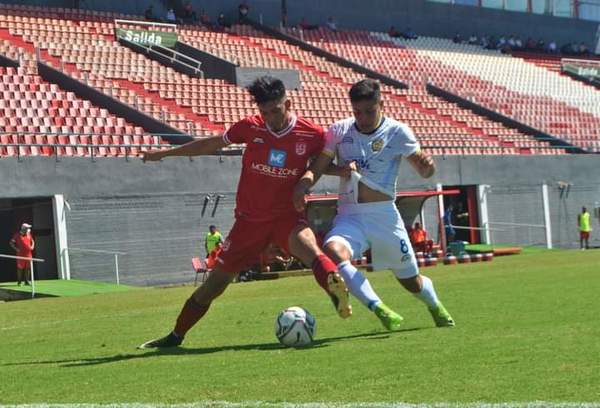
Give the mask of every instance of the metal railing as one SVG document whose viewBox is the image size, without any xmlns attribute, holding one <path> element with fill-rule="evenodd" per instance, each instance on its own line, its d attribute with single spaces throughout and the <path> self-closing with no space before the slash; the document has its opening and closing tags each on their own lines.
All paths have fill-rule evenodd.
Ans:
<svg viewBox="0 0 600 408">
<path fill-rule="evenodd" d="M 45 260 L 40 258 L 15 256 L 13 255 L 0 254 L 0 258 L 14 259 L 19 260 L 28 260 L 30 263 L 30 270 L 31 276 L 30 274 L 31 284 L 31 292 L 32 300 L 35 296 L 35 277 L 33 263 L 36 262 L 45 262 Z"/>
<path fill-rule="evenodd" d="M 54 157 L 58 162 L 63 157 L 75 156 L 80 157 L 90 157 L 93 161 L 98 157 L 123 157 L 127 159 L 138 156 L 141 152 L 153 149 L 167 149 L 177 146 L 170 143 L 99 143 L 87 142 L 65 143 L 50 141 L 44 143 L 34 142 L 25 142 L 24 137 L 86 137 L 90 138 L 95 136 L 99 138 L 112 135 L 92 133 L 22 132 L 0 132 L 0 136 L 7 135 L 12 137 L 11 141 L 0 142 L 0 156 L 15 156 L 19 159 L 24 156 L 32 156 L 32 154 L 22 149 L 39 148 L 40 152 L 34 155 L 49 157 Z M 423 142 L 421 145 L 424 150 L 434 155 L 447 156 L 468 156 L 485 154 L 494 155 L 521 155 L 523 150 L 528 151 L 532 154 L 540 153 L 546 154 L 550 151 L 556 151 L 562 154 L 561 150 L 568 153 L 580 147 L 559 145 L 551 146 L 536 145 L 522 146 L 478 146 L 470 145 L 465 141 L 453 146 Z M 113 136 L 136 138 L 146 137 L 192 138 L 197 139 L 198 137 L 191 134 L 153 134 L 149 135 L 131 134 L 121 134 Z M 600 154 L 600 142 L 597 148 L 590 147 L 588 153 Z M 106 149 L 107 153 L 101 153 L 99 149 Z M 71 149 L 73 153 L 66 153 Z M 14 152 L 9 151 L 14 148 Z"/>
<path fill-rule="evenodd" d="M 125 252 L 114 251 L 98 250 L 87 249 L 81 248 L 76 248 L 68 247 L 63 249 L 63 257 L 69 257 L 69 253 L 74 252 L 86 253 L 107 254 L 114 256 L 115 276 L 117 285 L 120 285 L 119 264 L 119 255 L 127 255 L 127 253 Z"/>
</svg>

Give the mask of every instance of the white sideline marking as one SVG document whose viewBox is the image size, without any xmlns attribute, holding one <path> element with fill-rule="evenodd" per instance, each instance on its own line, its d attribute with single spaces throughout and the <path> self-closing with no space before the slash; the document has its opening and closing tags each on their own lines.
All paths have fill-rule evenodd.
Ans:
<svg viewBox="0 0 600 408">
<path fill-rule="evenodd" d="M 361 402 L 352 403 L 334 402 L 323 402 L 293 403 L 287 402 L 277 403 L 257 401 L 230 402 L 224 401 L 200 401 L 195 403 L 183 404 L 149 404 L 145 403 L 85 404 L 26 404 L 4 405 L 0 404 L 0 408 L 600 408 L 600 402 L 546 402 L 542 401 L 524 402 L 489 403 L 484 402 L 464 403 L 450 403 L 444 402 L 415 404 L 398 402 Z"/>
</svg>

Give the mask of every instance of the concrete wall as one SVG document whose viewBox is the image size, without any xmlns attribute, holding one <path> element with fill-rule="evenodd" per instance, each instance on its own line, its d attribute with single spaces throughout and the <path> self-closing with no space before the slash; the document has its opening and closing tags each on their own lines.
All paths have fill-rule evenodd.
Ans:
<svg viewBox="0 0 600 408">
<path fill-rule="evenodd" d="M 128 252 L 120 260 L 121 282 L 144 285 L 189 282 L 193 280 L 190 263 L 192 256 L 203 255 L 203 237 L 210 224 L 217 224 L 225 234 L 233 223 L 234 196 L 241 164 L 240 157 L 223 157 L 211 156 L 190 160 L 186 158 L 171 158 L 159 163 L 143 163 L 138 159 L 105 158 L 92 161 L 88 158 L 64 158 L 57 162 L 52 158 L 27 157 L 18 162 L 15 158 L 3 158 L 0 162 L 0 198 L 39 197 L 63 194 L 71 208 L 67 215 L 68 242 L 70 247 Z M 521 156 L 517 157 L 459 157 L 437 158 L 439 171 L 433 179 L 422 181 L 406 164 L 402 164 L 399 190 L 434 189 L 437 182 L 446 185 L 467 185 L 488 184 L 492 186 L 488 197 L 490 221 L 542 224 L 541 186 L 544 181 L 549 186 L 554 245 L 572 247 L 577 241 L 576 217 L 582 205 L 593 208 L 595 202 L 600 202 L 600 184 L 597 179 L 600 155 L 578 155 L 556 157 Z M 109 281 L 114 280 L 114 259 L 107 255 L 87 255 L 73 252 L 71 256 L 72 277 Z M 494 241 L 533 244 L 544 242 L 541 231 L 522 229 L 511 229 L 494 235 Z M 426 225 L 431 232 L 435 231 L 435 203 L 433 199 L 426 204 Z M 315 192 L 336 192 L 337 179 L 328 177 L 316 187 Z M 558 181 L 573 183 L 568 194 L 560 193 Z M 223 195 L 213 216 L 216 195 Z M 598 234 L 594 232 L 592 243 L 600 246 Z M 207 196 L 211 197 L 203 214 L 204 201 Z M 595 229 L 600 230 L 599 221 L 593 220 Z"/>
</svg>

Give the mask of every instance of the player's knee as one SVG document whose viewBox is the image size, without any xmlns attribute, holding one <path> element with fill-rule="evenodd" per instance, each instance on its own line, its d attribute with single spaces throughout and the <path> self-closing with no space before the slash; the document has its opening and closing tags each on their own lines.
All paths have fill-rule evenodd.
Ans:
<svg viewBox="0 0 600 408">
<path fill-rule="evenodd" d="M 288 245 L 291 250 L 300 250 L 320 253 L 316 240 L 315 236 L 312 230 L 308 227 L 302 226 L 303 227 L 298 227 L 291 232 L 288 238 Z"/>
<path fill-rule="evenodd" d="M 416 275 L 411 277 L 405 278 L 398 278 L 398 280 L 403 287 L 408 291 L 412 293 L 418 293 L 422 291 L 422 282 L 420 278 L 420 275 Z"/>
<path fill-rule="evenodd" d="M 234 276 L 234 274 L 221 271 L 217 269 L 214 269 L 209 275 L 206 281 L 199 287 L 196 290 L 192 295 L 193 300 L 199 305 L 208 305 L 215 299 L 221 295 L 232 281 Z"/>
<path fill-rule="evenodd" d="M 337 264 L 349 260 L 351 256 L 350 252 L 346 246 L 339 242 L 335 241 L 330 241 L 325 245 L 324 252 Z"/>
</svg>

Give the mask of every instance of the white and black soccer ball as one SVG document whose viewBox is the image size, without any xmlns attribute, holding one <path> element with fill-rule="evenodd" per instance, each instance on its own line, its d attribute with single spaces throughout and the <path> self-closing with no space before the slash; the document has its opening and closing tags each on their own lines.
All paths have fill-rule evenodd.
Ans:
<svg viewBox="0 0 600 408">
<path fill-rule="evenodd" d="M 290 347 L 304 347 L 310 345 L 313 341 L 316 331 L 316 320 L 308 311 L 300 307 L 294 306 L 281 311 L 277 317 L 275 324 L 275 334 L 281 344 Z"/>
</svg>

